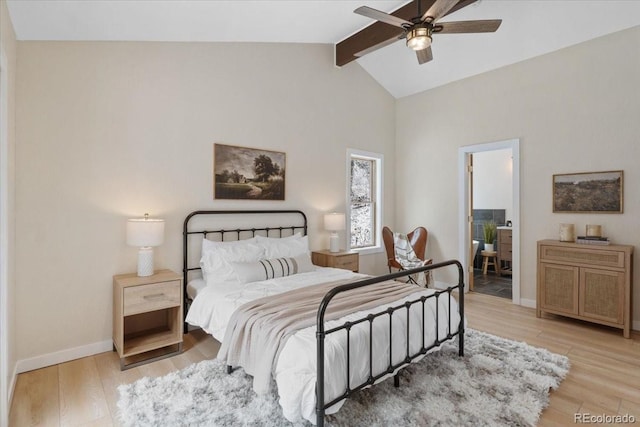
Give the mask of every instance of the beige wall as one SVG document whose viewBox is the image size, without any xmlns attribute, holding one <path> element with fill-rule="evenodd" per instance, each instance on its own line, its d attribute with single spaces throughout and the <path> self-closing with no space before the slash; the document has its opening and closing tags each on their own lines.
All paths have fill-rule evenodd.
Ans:
<svg viewBox="0 0 640 427">
<path fill-rule="evenodd" d="M 640 238 L 638 219 L 640 215 L 640 170 L 637 163 L 640 158 L 640 96 L 640 26 L 572 47 L 399 100 L 396 112 L 397 128 L 396 225 L 407 228 L 421 222 L 430 229 L 430 256 L 437 258 L 458 257 L 458 147 L 519 137 L 521 160 L 521 294 L 524 299 L 535 300 L 536 260 L 536 240 L 557 237 L 559 223 L 574 223 L 579 231 L 588 223 L 603 224 L 604 232 L 616 243 L 638 245 Z M 551 176 L 557 173 L 624 170 L 625 189 L 624 214 L 552 214 Z M 636 272 L 634 303 L 636 328 L 640 319 L 640 277 Z M 419 187 L 425 188 L 426 197 L 416 199 L 412 191 Z M 636 254 L 635 271 L 640 271 L 640 254 Z"/>
<path fill-rule="evenodd" d="M 112 305 L 111 283 L 113 274 L 136 271 L 136 249 L 125 245 L 125 218 L 149 213 L 166 220 L 165 243 L 155 250 L 156 266 L 181 271 L 181 229 L 183 219 L 191 210 L 229 208 L 300 208 L 309 214 L 312 249 L 328 247 L 328 235 L 322 228 L 321 213 L 345 208 L 346 148 L 355 148 L 385 154 L 386 221 L 393 222 L 395 100 L 357 65 L 334 69 L 331 45 L 176 43 L 19 42 L 17 129 L 20 141 L 17 153 L 17 314 L 18 358 L 23 359 L 111 339 Z M 214 142 L 270 149 L 287 152 L 286 202 L 214 202 L 212 194 L 212 147 Z M 384 272 L 384 255 L 363 256 L 364 271 Z"/>
<path fill-rule="evenodd" d="M 7 374 L 6 384 L 10 389 L 13 378 L 14 368 L 17 359 L 16 352 L 16 340 L 15 319 L 16 315 L 15 296 L 15 272 L 14 268 L 15 258 L 14 254 L 15 248 L 15 217 L 14 213 L 15 207 L 15 121 L 16 53 L 16 39 L 5 0 L 0 0 L 0 49 L 5 56 L 7 68 L 1 72 L 7 72 L 8 91 L 7 95 L 8 107 L 7 112 L 8 122 L 1 125 L 6 126 L 8 147 L 7 160 L 9 180 L 1 185 L 7 185 L 8 194 L 7 215 L 8 229 L 8 253 L 2 255 L 7 257 L 6 261 L 8 265 L 7 274 L 7 312 L 8 324 L 1 327 L 6 327 L 8 351 L 7 358 L 8 372 L 2 374 Z M 0 418 L 7 415 L 0 414 Z M 0 419 L 2 425 L 2 418 Z"/>
</svg>

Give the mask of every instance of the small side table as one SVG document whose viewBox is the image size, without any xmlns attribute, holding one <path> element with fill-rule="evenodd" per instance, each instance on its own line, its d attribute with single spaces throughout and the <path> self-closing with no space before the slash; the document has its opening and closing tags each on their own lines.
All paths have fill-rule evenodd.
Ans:
<svg viewBox="0 0 640 427">
<path fill-rule="evenodd" d="M 358 272 L 359 268 L 359 253 L 351 251 L 331 252 L 328 250 L 324 250 L 320 251 L 312 251 L 312 260 L 313 264 L 318 266 L 338 268 Z"/>
<path fill-rule="evenodd" d="M 497 252 L 493 251 L 481 250 L 481 254 L 483 257 L 483 275 L 487 275 L 488 270 L 488 266 L 492 265 L 495 271 L 498 275 L 500 274 L 499 265 L 497 259 Z"/>
<path fill-rule="evenodd" d="M 120 359 L 120 365 L 122 370 L 178 354 L 182 351 L 183 333 L 182 276 L 170 270 L 160 270 L 151 276 L 139 277 L 134 273 L 113 276 L 113 343 Z"/>
</svg>

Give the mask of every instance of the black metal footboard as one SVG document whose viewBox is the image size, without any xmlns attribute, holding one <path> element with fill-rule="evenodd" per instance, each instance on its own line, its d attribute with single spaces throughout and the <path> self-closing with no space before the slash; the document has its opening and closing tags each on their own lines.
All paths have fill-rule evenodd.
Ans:
<svg viewBox="0 0 640 427">
<path fill-rule="evenodd" d="M 398 370 L 394 378 L 395 386 L 399 385 L 398 369 L 406 367 L 416 358 L 426 354 L 430 350 L 453 338 L 458 335 L 459 356 L 463 356 L 464 350 L 464 275 L 461 263 L 456 260 L 452 260 L 359 281 L 335 287 L 325 295 L 319 307 L 317 317 L 317 365 L 316 404 L 317 426 L 323 426 L 326 409 L 349 396 L 353 393 L 366 387 L 374 384 L 377 380 Z M 442 290 L 437 290 L 433 294 L 415 299 L 387 309 L 377 314 L 370 314 L 364 318 L 354 321 L 349 321 L 335 328 L 325 330 L 325 313 L 330 302 L 339 293 L 381 282 L 441 268 L 454 265 L 458 267 L 458 284 Z M 324 345 L 326 336 L 345 329 L 347 336 L 346 369 L 346 389 L 343 394 L 325 404 L 324 379 L 325 375 L 324 356 Z M 353 387 L 350 384 L 350 332 L 352 327 L 369 321 L 369 377 L 363 382 Z M 410 309 L 413 305 L 422 304 L 422 328 L 425 328 L 425 303 L 429 300 L 435 298 L 436 303 L 435 330 L 435 341 L 431 343 L 425 343 L 425 330 L 421 331 L 422 340 L 420 349 L 416 353 L 410 354 L 410 324 L 409 319 Z M 382 316 L 389 316 L 389 363 L 386 369 L 380 372 L 373 372 L 373 320 Z M 393 313 L 399 310 L 406 310 L 407 316 L 406 332 L 407 336 L 405 357 L 398 364 L 393 364 L 392 349 Z M 439 337 L 439 318 L 438 314 L 439 300 L 441 294 L 446 294 L 449 306 L 448 311 L 448 323 L 447 334 L 443 337 Z M 460 319 L 457 330 L 451 331 L 451 292 L 458 289 L 458 303 Z"/>
</svg>

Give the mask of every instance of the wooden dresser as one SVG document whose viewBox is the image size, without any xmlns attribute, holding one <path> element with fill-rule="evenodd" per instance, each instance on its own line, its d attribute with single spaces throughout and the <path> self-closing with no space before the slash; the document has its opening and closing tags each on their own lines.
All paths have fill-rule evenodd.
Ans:
<svg viewBox="0 0 640 427">
<path fill-rule="evenodd" d="M 543 240 L 537 242 L 538 256 L 537 281 L 537 316 L 541 317 L 543 312 L 566 316 L 623 329 L 624 338 L 630 338 L 632 316 L 632 288 L 633 246 L 625 245 L 591 245 L 561 242 L 553 240 Z"/>
<path fill-rule="evenodd" d="M 498 262 L 500 275 L 506 274 L 511 275 L 512 273 L 512 228 L 498 227 L 497 240 L 497 260 Z"/>
</svg>

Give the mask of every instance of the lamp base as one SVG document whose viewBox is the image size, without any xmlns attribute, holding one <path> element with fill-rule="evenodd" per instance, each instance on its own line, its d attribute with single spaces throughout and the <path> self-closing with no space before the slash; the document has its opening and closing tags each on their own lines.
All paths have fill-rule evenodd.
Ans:
<svg viewBox="0 0 640 427">
<path fill-rule="evenodd" d="M 152 247 L 140 247 L 138 254 L 137 276 L 142 277 L 150 276 L 154 274 L 153 249 Z"/>
<path fill-rule="evenodd" d="M 336 232 L 332 232 L 330 238 L 330 247 L 329 251 L 333 253 L 339 252 L 339 240 L 338 233 Z"/>
</svg>

